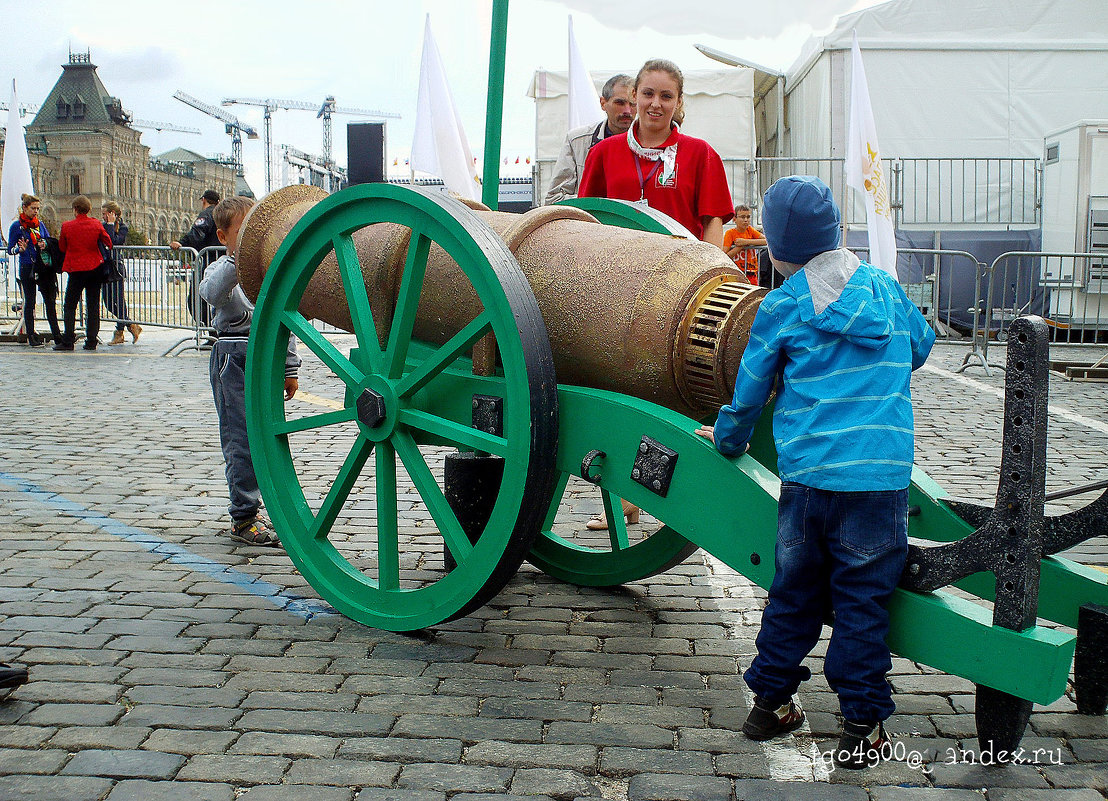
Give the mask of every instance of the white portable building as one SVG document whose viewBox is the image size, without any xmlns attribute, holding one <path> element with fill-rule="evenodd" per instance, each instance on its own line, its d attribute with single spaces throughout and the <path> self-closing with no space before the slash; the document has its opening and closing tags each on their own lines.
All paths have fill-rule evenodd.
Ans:
<svg viewBox="0 0 1108 801">
<path fill-rule="evenodd" d="M 744 186 L 745 166 L 754 155 L 755 142 L 753 116 L 754 70 L 746 68 L 686 71 L 684 77 L 685 120 L 681 127 L 684 133 L 708 141 L 728 165 L 728 176 L 733 198 Z M 563 146 L 568 130 L 568 72 L 539 70 L 534 75 L 527 95 L 535 99 L 536 163 L 534 186 L 536 198 L 541 201 L 549 184 L 555 162 Z M 601 87 L 615 72 L 591 71 L 599 95 Z"/>
</svg>

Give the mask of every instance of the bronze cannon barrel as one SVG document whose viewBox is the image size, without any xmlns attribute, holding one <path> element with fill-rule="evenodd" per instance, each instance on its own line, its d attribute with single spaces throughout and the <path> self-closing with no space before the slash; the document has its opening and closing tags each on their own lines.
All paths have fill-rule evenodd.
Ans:
<svg viewBox="0 0 1108 801">
<path fill-rule="evenodd" d="M 540 207 L 522 215 L 469 209 L 506 241 L 530 283 L 547 328 L 559 383 L 589 386 L 639 397 L 699 418 L 729 400 L 753 319 L 765 290 L 752 287 L 725 254 L 713 245 L 681 238 L 602 225 L 584 211 L 569 207 Z M 243 287 L 252 300 L 257 298 L 267 268 L 281 243 L 303 215 L 327 195 L 315 187 L 295 186 L 273 192 L 254 207 L 242 226 L 236 261 Z M 425 279 L 413 336 L 423 341 L 441 345 L 480 313 L 481 302 L 456 263 L 434 243 L 430 248 Z M 379 336 L 384 339 L 390 327 L 411 231 L 405 226 L 381 222 L 358 230 L 353 237 Z M 304 291 L 300 312 L 348 331 L 354 330 L 334 252 L 325 257 Z"/>
</svg>

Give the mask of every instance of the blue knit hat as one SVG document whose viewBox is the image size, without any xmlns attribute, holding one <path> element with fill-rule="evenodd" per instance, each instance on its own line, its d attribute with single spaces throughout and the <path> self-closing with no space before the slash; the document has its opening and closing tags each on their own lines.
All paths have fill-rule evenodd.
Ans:
<svg viewBox="0 0 1108 801">
<path fill-rule="evenodd" d="M 776 260 L 803 265 L 820 253 L 838 248 L 841 240 L 841 215 L 828 186 L 816 176 L 790 176 L 777 180 L 765 193 L 761 217 L 769 251 Z"/>
</svg>

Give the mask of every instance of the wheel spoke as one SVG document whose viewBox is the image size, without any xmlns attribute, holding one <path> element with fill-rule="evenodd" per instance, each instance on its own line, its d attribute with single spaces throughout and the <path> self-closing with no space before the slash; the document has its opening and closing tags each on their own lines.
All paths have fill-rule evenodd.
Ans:
<svg viewBox="0 0 1108 801">
<path fill-rule="evenodd" d="M 487 313 L 482 312 L 446 343 L 438 349 L 398 382 L 396 389 L 399 397 L 407 397 L 415 393 L 446 368 L 467 349 L 488 332 L 491 331 L 491 319 Z"/>
<path fill-rule="evenodd" d="M 353 486 L 374 447 L 372 442 L 359 435 L 347 456 L 309 529 L 310 536 L 314 539 L 323 539 L 327 537 Z"/>
<path fill-rule="evenodd" d="M 350 234 L 335 235 L 332 240 L 353 324 L 359 347 L 366 357 L 372 370 L 379 373 L 384 362 L 374 317 L 371 309 L 357 252 Z"/>
<path fill-rule="evenodd" d="M 629 542 L 623 510 L 622 503 L 616 504 L 620 499 L 606 491 L 601 489 L 605 516 L 608 526 L 609 540 L 613 551 L 623 550 L 629 547 Z"/>
<path fill-rule="evenodd" d="M 399 421 L 411 427 L 440 437 L 457 446 L 465 446 L 474 450 L 500 456 L 507 456 L 508 446 L 506 438 L 490 434 L 452 420 L 414 409 L 408 408 L 401 411 L 399 415 Z"/>
<path fill-rule="evenodd" d="M 387 440 L 377 445 L 375 457 L 376 472 L 377 524 L 378 556 L 378 587 L 383 590 L 399 590 L 399 545 L 396 465 L 394 448 Z"/>
<path fill-rule="evenodd" d="M 274 433 L 278 435 L 284 435 L 345 422 L 350 422 L 357 419 L 357 410 L 355 407 L 283 421 L 274 427 Z"/>
<path fill-rule="evenodd" d="M 555 489 L 552 496 L 552 501 L 547 513 L 541 530 L 548 532 L 551 530 L 566 489 L 570 475 L 565 472 L 559 472 Z"/>
<path fill-rule="evenodd" d="M 411 435 L 399 430 L 394 433 L 393 443 L 397 453 L 436 524 L 448 548 L 457 562 L 461 564 L 473 550 L 473 546 L 466 536 L 455 514 L 448 504 L 442 491 L 430 470 Z"/>
<path fill-rule="evenodd" d="M 430 239 L 413 229 L 409 241 L 408 250 L 385 356 L 389 378 L 398 378 L 406 358 L 424 281 L 430 244 Z"/>
<path fill-rule="evenodd" d="M 364 374 L 347 359 L 344 355 L 297 311 L 285 311 L 282 316 L 282 322 L 294 334 L 314 353 L 331 368 L 334 373 L 348 386 L 357 387 L 365 378 Z"/>
</svg>

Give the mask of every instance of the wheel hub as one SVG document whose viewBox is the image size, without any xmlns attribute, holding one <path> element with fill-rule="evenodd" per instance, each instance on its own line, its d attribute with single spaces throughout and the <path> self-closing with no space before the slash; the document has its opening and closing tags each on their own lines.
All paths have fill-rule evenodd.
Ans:
<svg viewBox="0 0 1108 801">
<path fill-rule="evenodd" d="M 369 376 L 361 386 L 348 391 L 346 399 L 347 406 L 354 405 L 356 413 L 356 418 L 363 436 L 373 442 L 382 442 L 392 435 L 396 426 L 400 409 L 403 405 L 392 384 L 387 378 L 376 374 Z"/>
<path fill-rule="evenodd" d="M 365 389 L 357 399 L 356 406 L 359 420 L 362 424 L 371 429 L 377 428 L 386 418 L 385 402 L 383 395 L 371 389 Z"/>
</svg>

